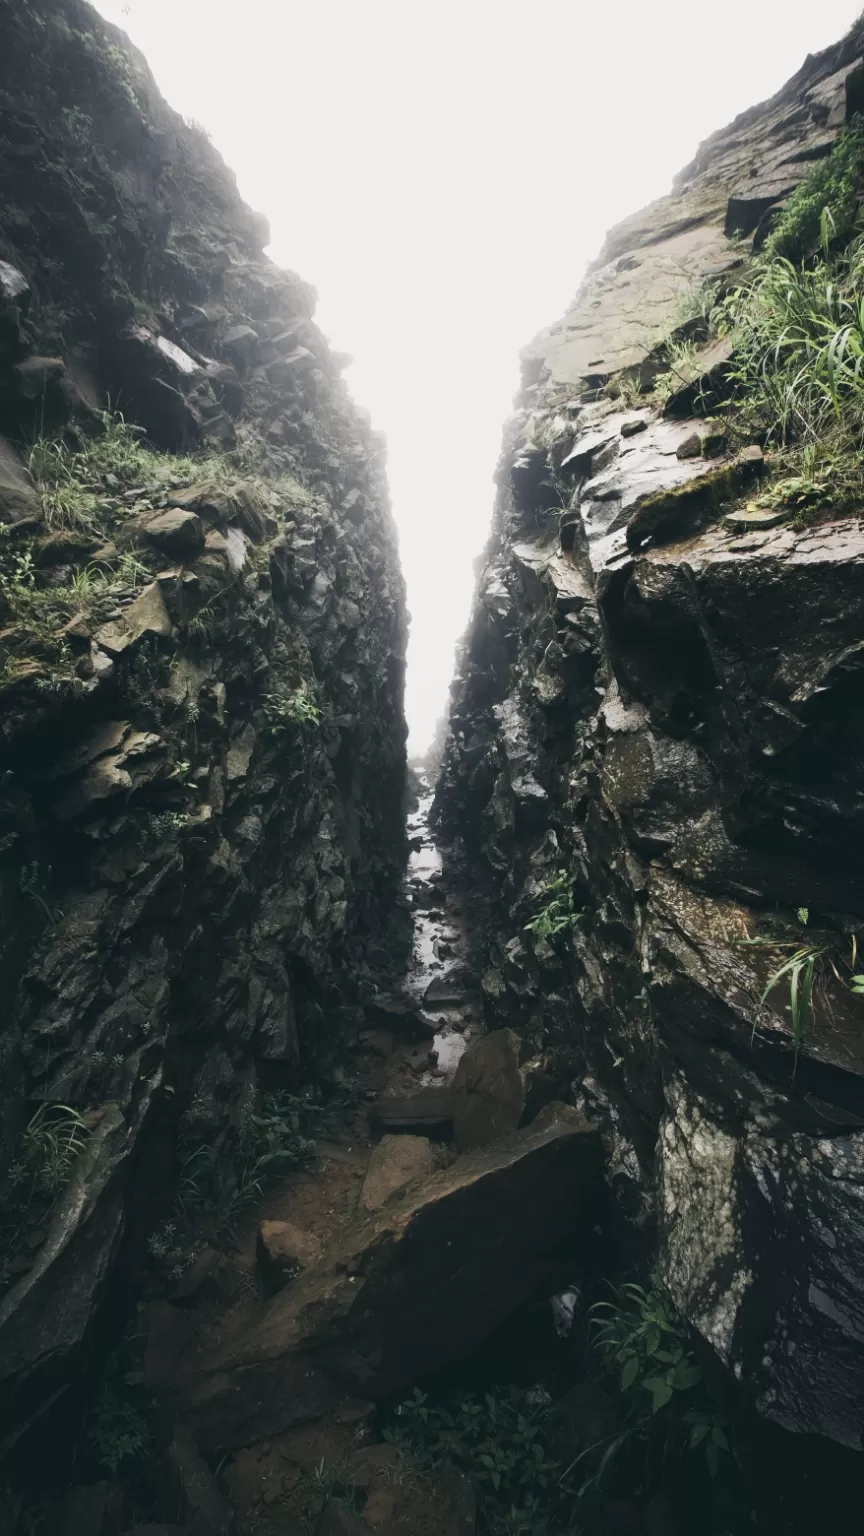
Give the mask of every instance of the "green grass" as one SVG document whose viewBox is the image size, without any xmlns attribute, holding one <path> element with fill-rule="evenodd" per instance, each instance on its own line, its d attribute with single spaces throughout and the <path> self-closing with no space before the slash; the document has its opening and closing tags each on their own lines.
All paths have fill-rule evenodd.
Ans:
<svg viewBox="0 0 864 1536">
<path fill-rule="evenodd" d="M 313 1097 L 294 1095 L 284 1090 L 249 1101 L 239 1112 L 232 1139 L 217 1148 L 208 1143 L 183 1141 L 178 1197 L 171 1217 L 151 1235 L 147 1246 L 157 1268 L 169 1281 L 176 1282 L 189 1266 L 199 1248 L 208 1242 L 223 1247 L 233 1245 L 239 1219 L 260 1199 L 267 1185 L 284 1173 L 307 1167 L 315 1154 L 315 1128 L 322 1110 Z"/>
<path fill-rule="evenodd" d="M 769 261 L 779 257 L 800 263 L 815 252 L 828 233 L 831 240 L 840 243 L 848 241 L 855 229 L 862 192 L 862 162 L 864 158 L 864 126 L 857 120 L 839 135 L 830 155 L 817 164 L 792 195 L 775 224 L 764 248 Z M 827 228 L 825 217 L 826 209 L 828 213 Z"/>
<path fill-rule="evenodd" d="M 23 1134 L 14 1160 L 7 1170 L 0 1195 L 0 1290 L 5 1289 L 14 1277 L 8 1267 L 25 1249 L 29 1232 L 44 1227 L 58 1198 L 69 1182 L 78 1158 L 87 1144 L 88 1130 L 80 1113 L 70 1106 L 52 1102 L 41 1105 L 30 1120 Z"/>
</svg>

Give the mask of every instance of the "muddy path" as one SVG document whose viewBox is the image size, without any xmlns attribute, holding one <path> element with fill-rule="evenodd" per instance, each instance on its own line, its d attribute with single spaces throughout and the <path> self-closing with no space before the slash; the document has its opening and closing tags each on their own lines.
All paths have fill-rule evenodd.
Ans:
<svg viewBox="0 0 864 1536">
<path fill-rule="evenodd" d="M 366 1002 L 366 1026 L 358 1034 L 345 1069 L 343 1090 L 325 1112 L 309 1165 L 278 1178 L 238 1225 L 232 1252 L 201 1252 L 169 1300 L 148 1307 L 144 1379 L 162 1394 L 196 1351 L 226 1350 L 257 1326 L 269 1303 L 365 1212 L 373 1211 L 417 1179 L 450 1165 L 457 1154 L 442 1135 L 425 1136 L 423 1121 L 411 1122 L 416 1106 L 445 1098 L 463 1053 L 482 1033 L 479 988 L 468 967 L 469 944 L 464 901 L 445 877 L 441 854 L 428 827 L 432 793 L 425 788 L 408 819 L 410 853 L 405 889 L 413 920 L 413 945 L 406 970 L 389 992 L 376 992 Z M 201 1456 L 193 1438 L 181 1429 L 170 1450 L 177 1482 L 177 1515 L 196 1536 L 233 1531 L 264 1536 L 355 1536 L 368 1530 L 383 1536 L 467 1536 L 476 1526 L 471 1485 L 457 1473 L 420 1475 L 393 1446 L 380 1442 L 380 1414 L 371 1402 L 349 1395 L 314 1423 L 236 1450 L 214 1469 Z M 386 1117 L 399 1108 L 391 1132 Z"/>
</svg>

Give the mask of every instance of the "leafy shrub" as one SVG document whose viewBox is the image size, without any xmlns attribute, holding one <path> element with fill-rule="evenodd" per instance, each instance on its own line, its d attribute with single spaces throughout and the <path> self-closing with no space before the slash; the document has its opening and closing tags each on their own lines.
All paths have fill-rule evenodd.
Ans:
<svg viewBox="0 0 864 1536">
<path fill-rule="evenodd" d="M 627 1420 L 622 1429 L 584 1453 L 577 1460 L 595 1458 L 594 1470 L 582 1485 L 582 1494 L 601 1484 L 605 1473 L 624 1446 L 638 1441 L 650 1460 L 655 1455 L 665 1460 L 669 1453 L 701 1450 L 712 1479 L 718 1472 L 722 1454 L 730 1451 L 725 1417 L 716 1412 L 704 1384 L 702 1372 L 689 1345 L 687 1333 L 660 1281 L 655 1277 L 648 1288 L 629 1282 L 615 1291 L 614 1301 L 597 1303 L 592 1309 L 593 1341 L 607 1369 L 615 1373 L 627 1405 Z"/>
<path fill-rule="evenodd" d="M 265 697 L 264 710 L 268 728 L 272 734 L 278 735 L 292 728 L 307 726 L 317 728 L 322 718 L 322 711 L 316 702 L 312 684 L 308 680 L 304 680 L 289 693 L 279 694 L 269 694 Z"/>
<path fill-rule="evenodd" d="M 572 929 L 579 920 L 582 914 L 575 909 L 569 873 L 564 869 L 560 869 L 555 876 L 544 883 L 539 894 L 542 904 L 537 913 L 523 926 L 537 941 L 547 941 L 561 933 Z"/>
<path fill-rule="evenodd" d="M 559 1465 L 550 1457 L 543 1431 L 543 1419 L 551 1400 L 542 1387 L 527 1389 L 508 1386 L 495 1388 L 483 1395 L 457 1392 L 437 1402 L 415 1387 L 411 1397 L 397 1407 L 393 1420 L 384 1430 L 385 1437 L 421 1466 L 435 1466 L 445 1462 L 453 1463 L 471 1479 L 481 1501 L 486 1529 L 514 1533 L 537 1533 L 546 1528 L 541 1518 L 543 1498 L 555 1489 Z"/>
<path fill-rule="evenodd" d="M 116 1478 L 121 1468 L 142 1460 L 149 1446 L 150 1432 L 147 1421 L 137 1405 L 118 1389 L 110 1380 L 106 1380 L 91 1410 L 87 1425 L 86 1438 L 97 1455 L 100 1466 Z"/>
</svg>

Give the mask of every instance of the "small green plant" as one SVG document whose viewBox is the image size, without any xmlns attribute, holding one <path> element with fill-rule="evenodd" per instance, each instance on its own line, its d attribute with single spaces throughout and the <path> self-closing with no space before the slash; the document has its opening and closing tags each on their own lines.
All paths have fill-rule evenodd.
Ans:
<svg viewBox="0 0 864 1536">
<path fill-rule="evenodd" d="M 766 984 L 760 1000 L 764 1003 L 777 986 L 786 982 L 789 994 L 789 1007 L 794 1045 L 794 1057 L 793 1076 L 797 1066 L 799 1052 L 813 1019 L 813 997 L 814 983 L 819 966 L 832 954 L 833 945 L 800 945 L 773 971 Z"/>
<path fill-rule="evenodd" d="M 142 1460 L 149 1446 L 150 1432 L 148 1424 L 137 1405 L 109 1379 L 104 1382 L 99 1395 L 90 1412 L 87 1425 L 86 1437 L 101 1466 L 115 1479 L 122 1468 Z"/>
<path fill-rule="evenodd" d="M 28 1232 L 42 1227 L 71 1178 L 78 1158 L 87 1145 L 88 1131 L 84 1119 L 76 1109 L 63 1104 L 46 1102 L 39 1107 L 26 1126 L 15 1159 L 7 1169 L 0 1199 L 0 1288 L 10 1282 L 10 1264 L 21 1254 Z"/>
<path fill-rule="evenodd" d="M 290 729 L 307 726 L 317 728 L 322 718 L 322 711 L 316 702 L 312 684 L 305 679 L 288 694 L 269 694 L 265 696 L 264 711 L 269 731 L 274 735 L 278 735 Z"/>
<path fill-rule="evenodd" d="M 626 1419 L 621 1429 L 581 1453 L 565 1474 L 565 1478 L 584 1460 L 594 1467 L 580 1487 L 580 1497 L 601 1486 L 608 1471 L 624 1446 L 638 1441 L 649 1460 L 701 1449 L 712 1480 L 720 1469 L 721 1457 L 730 1451 L 726 1418 L 716 1411 L 707 1394 L 701 1370 L 690 1347 L 686 1331 L 658 1277 L 653 1277 L 649 1288 L 629 1282 L 614 1290 L 614 1300 L 596 1303 L 592 1309 L 592 1340 L 607 1370 L 615 1373 L 626 1407 Z"/>
<path fill-rule="evenodd" d="M 182 1159 L 176 1204 L 172 1216 L 151 1234 L 147 1247 L 157 1267 L 169 1281 L 176 1282 L 188 1268 L 197 1250 L 206 1243 L 232 1246 L 240 1217 L 260 1199 L 268 1183 L 286 1172 L 307 1167 L 315 1155 L 314 1127 L 323 1110 L 313 1097 L 280 1091 L 249 1102 L 240 1109 L 233 1138 L 219 1145 L 181 1140 Z"/>
<path fill-rule="evenodd" d="M 560 1466 L 550 1455 L 542 1424 L 551 1401 L 543 1387 L 526 1389 L 508 1385 L 480 1394 L 458 1392 L 438 1401 L 415 1388 L 411 1397 L 397 1407 L 392 1421 L 385 1427 L 384 1436 L 421 1467 L 453 1463 L 471 1479 L 480 1498 L 485 1529 L 498 1532 L 537 1533 L 545 1529 L 540 1505 L 555 1496 Z"/>
<path fill-rule="evenodd" d="M 665 404 L 677 391 L 693 383 L 697 375 L 695 363 L 698 349 L 693 340 L 669 338 L 664 344 L 665 371 L 658 375 L 654 384 L 654 396 L 661 404 Z"/>
<path fill-rule="evenodd" d="M 539 898 L 543 904 L 535 915 L 523 926 L 537 941 L 548 941 L 563 932 L 571 930 L 583 915 L 575 909 L 570 878 L 566 869 L 560 869 L 554 877 L 546 881 L 541 888 Z"/>
<path fill-rule="evenodd" d="M 773 934 L 761 935 L 741 941 L 746 946 L 790 952 L 769 975 L 760 999 L 763 1004 L 781 984 L 787 989 L 794 1048 L 793 1078 L 797 1067 L 800 1050 L 814 1021 L 816 996 L 820 985 L 823 990 L 832 976 L 841 987 L 847 987 L 854 994 L 860 994 L 864 989 L 855 984 L 861 979 L 854 974 L 846 978 L 846 972 L 854 973 L 857 964 L 858 948 L 856 934 L 823 934 L 818 941 L 807 943 L 799 936 L 788 939 Z M 801 905 L 796 912 L 798 923 L 806 929 L 810 918 L 809 908 Z M 849 959 L 844 954 L 847 943 L 850 947 Z M 751 1043 L 756 1031 L 755 1023 Z"/>
</svg>

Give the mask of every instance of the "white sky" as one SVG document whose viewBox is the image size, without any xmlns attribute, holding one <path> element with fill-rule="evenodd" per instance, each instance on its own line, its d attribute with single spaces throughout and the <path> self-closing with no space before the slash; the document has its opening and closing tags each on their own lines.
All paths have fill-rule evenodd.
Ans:
<svg viewBox="0 0 864 1536">
<path fill-rule="evenodd" d="M 537 330 L 561 316 L 609 225 L 664 192 L 702 138 L 778 88 L 811 53 L 839 38 L 862 8 L 857 0 L 724 0 L 720 7 L 669 0 L 351 0 L 96 0 L 101 13 L 124 26 L 146 54 L 164 94 L 179 111 L 202 122 L 237 175 L 241 191 L 272 222 L 272 258 L 316 284 L 320 297 L 317 319 L 335 347 L 357 359 L 346 377 L 388 439 L 390 483 L 412 616 L 407 705 L 413 751 L 423 751 L 446 701 L 455 642 L 466 625 L 473 582 L 472 562 L 487 537 L 501 427 L 518 384 L 517 352 Z"/>
</svg>

